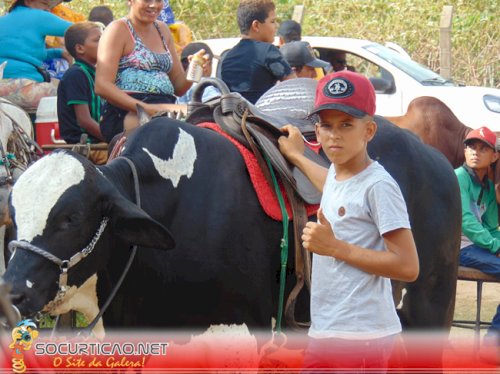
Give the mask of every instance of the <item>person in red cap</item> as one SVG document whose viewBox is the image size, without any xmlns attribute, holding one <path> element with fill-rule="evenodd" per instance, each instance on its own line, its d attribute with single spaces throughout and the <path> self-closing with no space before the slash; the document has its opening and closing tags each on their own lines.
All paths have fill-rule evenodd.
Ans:
<svg viewBox="0 0 500 374">
<path fill-rule="evenodd" d="M 369 157 L 366 147 L 375 135 L 377 127 L 373 117 L 375 113 L 375 91 L 369 80 L 360 74 L 345 70 L 326 75 L 317 84 L 314 113 L 320 117 L 316 127 L 316 136 L 331 164 L 328 170 L 303 157 L 304 143 L 298 129 L 290 125 L 283 127 L 284 136 L 279 139 L 280 150 L 288 160 L 302 171 L 323 194 L 316 222 L 307 222 L 302 237 L 304 247 L 313 253 L 311 296 L 311 326 L 309 330 L 309 342 L 304 358 L 304 368 L 378 368 L 385 368 L 397 337 L 402 330 L 392 297 L 391 278 L 408 282 L 415 281 L 419 272 L 418 257 L 404 199 L 397 183 L 380 164 Z"/>
<path fill-rule="evenodd" d="M 455 170 L 461 191 L 462 213 L 462 238 L 460 256 L 460 265 L 475 268 L 483 272 L 500 278 L 500 237 L 498 213 L 498 206 L 493 182 L 488 177 L 488 171 L 491 165 L 496 162 L 499 156 L 496 148 L 497 137 L 488 127 L 481 127 L 470 132 L 466 137 L 464 143 L 465 164 Z M 485 342 L 500 347 L 500 304 L 485 337 Z"/>
</svg>

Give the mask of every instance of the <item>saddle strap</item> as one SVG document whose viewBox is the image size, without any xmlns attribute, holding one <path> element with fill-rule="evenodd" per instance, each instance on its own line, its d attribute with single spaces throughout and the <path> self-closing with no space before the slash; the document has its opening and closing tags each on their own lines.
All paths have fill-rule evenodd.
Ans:
<svg viewBox="0 0 500 374">
<path fill-rule="evenodd" d="M 285 307 L 285 319 L 288 325 L 297 330 L 302 328 L 301 324 L 296 321 L 295 316 L 295 308 L 297 299 L 305 284 L 310 294 L 311 278 L 311 262 L 309 252 L 302 246 L 301 235 L 308 219 L 305 206 L 303 201 L 291 186 L 285 183 L 285 190 L 290 202 L 293 215 L 295 258 L 295 269 L 296 283 L 289 295 Z"/>
<path fill-rule="evenodd" d="M 263 173 L 266 180 L 271 187 L 273 184 L 273 180 L 266 162 L 262 154 L 259 150 L 257 145 L 254 139 L 248 131 L 247 124 L 246 120 L 248 112 L 245 112 L 242 117 L 241 128 L 242 132 L 246 139 L 247 144 L 255 156 L 258 164 Z"/>
<path fill-rule="evenodd" d="M 296 283 L 287 300 L 284 314 L 288 325 L 295 329 L 302 328 L 295 318 L 295 311 L 296 301 L 305 283 L 310 293 L 311 263 L 309 252 L 302 246 L 301 235 L 303 229 L 308 219 L 304 201 L 297 194 L 294 187 L 288 182 L 288 178 L 283 176 L 279 167 L 277 171 L 282 182 L 291 207 L 293 216 L 295 257 L 295 267 Z M 272 178 L 266 162 L 253 137 L 249 132 L 247 126 L 247 121 L 248 111 L 245 109 L 241 122 L 241 130 L 245 137 L 248 145 L 255 155 L 258 163 L 268 182 L 272 185 Z"/>
</svg>

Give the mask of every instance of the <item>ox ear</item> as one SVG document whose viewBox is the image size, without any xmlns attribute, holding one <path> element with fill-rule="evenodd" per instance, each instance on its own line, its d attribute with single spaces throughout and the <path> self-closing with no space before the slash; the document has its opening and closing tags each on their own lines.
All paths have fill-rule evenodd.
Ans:
<svg viewBox="0 0 500 374">
<path fill-rule="evenodd" d="M 171 249 L 175 247 L 175 242 L 170 232 L 161 224 L 152 218 L 144 211 L 129 201 L 122 197 L 117 197 L 111 205 L 109 213 L 114 233 L 124 240 L 135 245 L 160 249 Z"/>
</svg>

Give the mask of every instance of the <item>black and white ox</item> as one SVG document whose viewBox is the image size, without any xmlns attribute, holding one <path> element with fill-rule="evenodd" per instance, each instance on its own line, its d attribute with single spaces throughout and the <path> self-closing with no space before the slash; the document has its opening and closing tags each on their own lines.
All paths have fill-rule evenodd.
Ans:
<svg viewBox="0 0 500 374">
<path fill-rule="evenodd" d="M 141 208 L 136 207 L 133 169 L 125 159 L 119 158 L 104 166 L 96 167 L 82 157 L 66 151 L 55 152 L 37 162 L 24 173 L 14 187 L 11 198 L 11 209 L 18 231 L 19 244 L 8 265 L 5 280 L 13 284 L 12 297 L 23 315 L 31 315 L 45 308 L 55 297 L 61 272 L 54 262 L 41 254 L 40 249 L 67 261 L 92 242 L 95 246 L 88 255 L 68 270 L 68 284 L 80 287 L 96 273 L 99 295 L 108 294 L 122 272 L 129 255 L 131 243 L 139 246 L 136 257 L 122 287 L 104 316 L 105 324 L 125 326 L 206 326 L 222 323 L 246 323 L 251 327 L 269 327 L 271 319 L 277 313 L 278 283 L 280 263 L 279 245 L 282 234 L 282 224 L 269 218 L 260 207 L 242 158 L 231 142 L 215 132 L 166 118 L 156 118 L 130 135 L 122 155 L 132 161 L 138 172 Z M 458 185 L 451 166 L 441 154 L 418 140 L 414 135 L 391 124 L 380 117 L 378 133 L 369 146 L 370 156 L 382 163 L 400 184 L 408 205 L 421 264 L 420 276 L 416 282 L 395 287 L 399 292 L 396 301 L 405 326 L 427 328 L 445 328 L 450 327 L 454 305 L 461 214 Z M 291 254 L 287 264 L 292 267 L 294 262 Z"/>
</svg>

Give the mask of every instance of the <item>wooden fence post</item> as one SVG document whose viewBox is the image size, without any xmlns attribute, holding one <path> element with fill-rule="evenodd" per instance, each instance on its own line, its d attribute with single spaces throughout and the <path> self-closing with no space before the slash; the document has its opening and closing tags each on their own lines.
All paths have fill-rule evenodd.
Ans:
<svg viewBox="0 0 500 374">
<path fill-rule="evenodd" d="M 453 12 L 453 6 L 443 6 L 440 23 L 440 75 L 447 79 L 451 79 L 452 75 L 451 54 L 451 35 Z"/>
<path fill-rule="evenodd" d="M 292 20 L 296 21 L 297 23 L 302 24 L 303 18 L 304 18 L 305 6 L 303 5 L 298 5 L 294 6 L 294 12 L 293 10 Z"/>
</svg>

